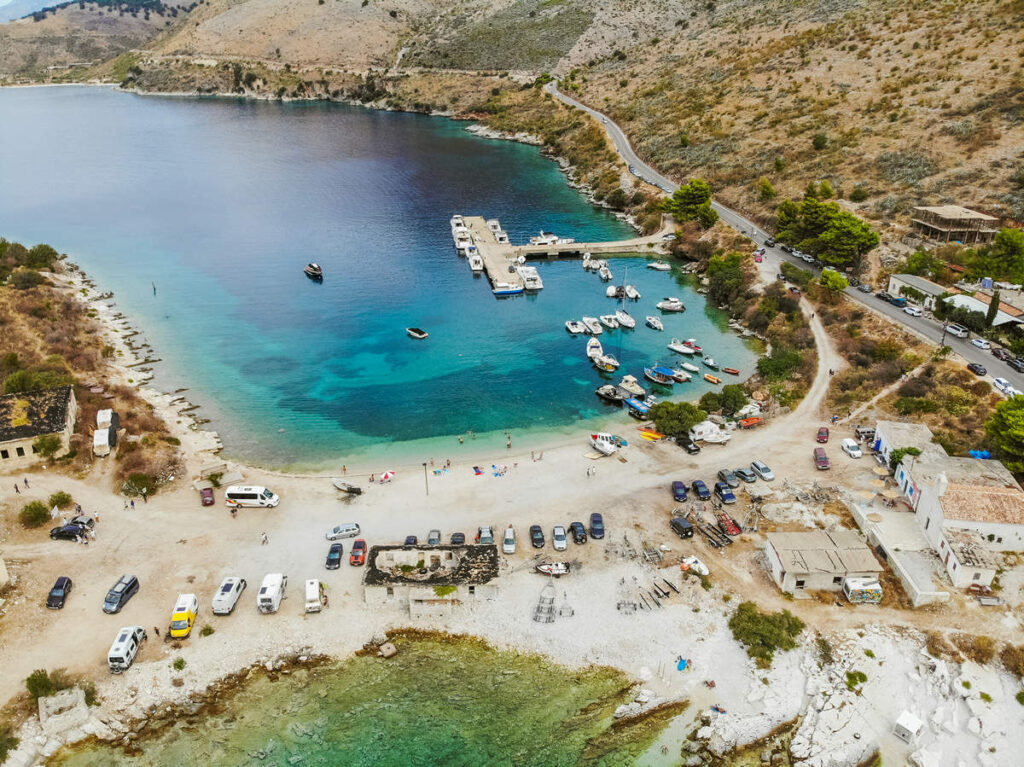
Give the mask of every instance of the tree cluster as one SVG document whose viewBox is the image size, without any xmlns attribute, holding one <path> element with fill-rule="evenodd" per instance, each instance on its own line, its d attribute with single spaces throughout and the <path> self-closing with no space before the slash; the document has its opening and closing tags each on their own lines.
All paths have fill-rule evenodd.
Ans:
<svg viewBox="0 0 1024 767">
<path fill-rule="evenodd" d="M 756 659 L 761 667 L 770 666 L 776 650 L 790 650 L 797 646 L 796 638 L 804 628 L 803 622 L 786 610 L 774 613 L 761 613 L 754 602 L 740 603 L 729 621 L 729 626 L 735 639 L 745 645 L 749 656 Z"/>
<path fill-rule="evenodd" d="M 60 257 L 56 250 L 47 244 L 38 244 L 30 249 L 19 243 L 0 238 L 0 282 L 21 274 L 35 274 L 41 283 L 42 277 L 37 274 L 36 270 L 52 270 L 56 262 Z"/>
<path fill-rule="evenodd" d="M 708 296 L 714 304 L 730 304 L 745 294 L 753 279 L 753 275 L 749 257 L 736 251 L 728 254 L 711 256 L 706 273 L 708 281 Z"/>
<path fill-rule="evenodd" d="M 718 219 L 718 214 L 711 207 L 711 188 L 705 181 L 698 179 L 693 179 L 686 185 L 681 187 L 669 198 L 664 202 L 665 210 L 671 214 L 677 222 L 695 221 L 704 229 L 710 228 Z"/>
<path fill-rule="evenodd" d="M 677 438 L 686 438 L 692 427 L 706 419 L 707 413 L 691 403 L 685 402 L 659 402 L 650 408 L 648 415 L 654 422 L 657 430 L 670 437 Z"/>
<path fill-rule="evenodd" d="M 865 222 L 852 214 L 841 210 L 836 202 L 824 203 L 809 195 L 800 201 L 788 200 L 781 203 L 777 212 L 778 239 L 818 258 L 824 263 L 841 268 L 858 266 L 862 257 L 879 244 L 879 237 Z"/>
<path fill-rule="evenodd" d="M 1012 397 L 999 403 L 985 425 L 986 433 L 990 441 L 996 449 L 1007 468 L 1016 473 L 1024 472 L 1024 397 Z"/>
</svg>

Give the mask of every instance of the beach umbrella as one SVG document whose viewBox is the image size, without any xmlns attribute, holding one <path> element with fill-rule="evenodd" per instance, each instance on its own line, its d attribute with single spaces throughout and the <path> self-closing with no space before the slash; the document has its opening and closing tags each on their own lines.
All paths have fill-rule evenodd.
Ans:
<svg viewBox="0 0 1024 767">
<path fill-rule="evenodd" d="M 857 497 L 863 500 L 870 500 L 874 497 L 876 493 L 869 491 L 858 491 L 856 494 Z"/>
<path fill-rule="evenodd" d="M 885 482 L 880 479 L 871 480 L 869 484 L 874 487 L 882 488 L 885 487 Z"/>
<path fill-rule="evenodd" d="M 890 499 L 895 499 L 900 497 L 901 493 L 898 489 L 894 488 L 889 488 L 882 492 L 883 497 Z"/>
<path fill-rule="evenodd" d="M 867 515 L 867 520 L 874 522 L 880 522 L 883 520 L 883 516 L 876 512 Z"/>
<path fill-rule="evenodd" d="M 878 476 L 886 476 L 890 473 L 888 469 L 881 466 L 877 466 L 872 469 L 873 473 Z"/>
<path fill-rule="evenodd" d="M 395 473 L 394 471 L 388 470 L 384 472 L 380 475 L 381 481 L 386 481 L 390 480 L 394 477 Z"/>
</svg>

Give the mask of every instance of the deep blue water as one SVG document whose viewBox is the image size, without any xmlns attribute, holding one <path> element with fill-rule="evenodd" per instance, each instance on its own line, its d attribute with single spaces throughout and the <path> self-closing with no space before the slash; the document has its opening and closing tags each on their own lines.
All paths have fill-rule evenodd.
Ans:
<svg viewBox="0 0 1024 767">
<path fill-rule="evenodd" d="M 186 387 L 234 457 L 277 465 L 313 464 L 415 440 L 459 434 L 554 429 L 612 412 L 592 394 L 602 377 L 584 360 L 584 340 L 565 333 L 565 319 L 615 310 L 599 279 L 572 261 L 539 265 L 546 288 L 538 295 L 499 300 L 453 251 L 448 220 L 453 213 L 499 218 L 515 243 L 542 229 L 588 241 L 633 236 L 629 227 L 587 203 L 535 147 L 478 138 L 464 131 L 464 122 L 333 105 L 142 97 L 98 87 L 0 89 L 0 235 L 27 243 L 47 241 L 82 265 L 141 328 L 161 359 L 155 384 L 166 389 Z M 720 363 L 749 370 L 755 357 L 736 336 L 721 331 L 723 318 L 672 276 L 644 269 L 642 260 L 612 261 L 617 283 L 625 268 L 645 297 L 627 308 L 639 323 L 635 331 L 604 333 L 602 341 L 638 379 L 646 363 L 675 356 L 664 347 L 673 335 L 698 338 Z M 666 316 L 664 334 L 639 327 L 664 295 L 677 295 L 689 305 L 685 315 Z M 307 261 L 320 262 L 327 278 L 317 285 L 301 273 Z M 675 386 L 676 393 L 696 398 L 711 385 L 699 381 Z M 410 324 L 429 329 L 430 339 L 417 343 L 403 333 Z"/>
</svg>

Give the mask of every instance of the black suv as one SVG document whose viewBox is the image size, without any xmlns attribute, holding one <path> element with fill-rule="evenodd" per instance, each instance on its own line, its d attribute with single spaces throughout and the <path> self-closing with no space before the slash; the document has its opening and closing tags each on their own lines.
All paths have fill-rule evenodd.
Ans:
<svg viewBox="0 0 1024 767">
<path fill-rule="evenodd" d="M 998 347 L 994 346 L 991 350 L 991 354 L 998 359 L 1002 361 L 1008 361 L 1012 359 L 1012 354 L 1006 349 L 1002 347 Z"/>
<path fill-rule="evenodd" d="M 577 521 L 571 523 L 569 526 L 569 531 L 575 544 L 584 544 L 587 540 L 587 533 L 582 522 Z"/>
<path fill-rule="evenodd" d="M 139 581 L 134 575 L 123 575 L 108 592 L 104 601 L 103 608 L 104 612 L 110 614 L 118 613 L 131 598 L 136 594 L 139 589 Z"/>
<path fill-rule="evenodd" d="M 83 537 L 88 531 L 84 526 L 73 524 L 52 528 L 50 534 L 50 538 L 54 540 L 67 540 L 76 541 Z"/>
<path fill-rule="evenodd" d="M 539 525 L 532 525 L 529 530 L 531 543 L 534 548 L 544 548 L 545 544 L 545 539 L 542 527 Z"/>
<path fill-rule="evenodd" d="M 885 291 L 880 291 L 875 293 L 875 296 L 880 299 L 887 302 L 891 301 L 893 297 Z"/>
<path fill-rule="evenodd" d="M 71 579 L 66 576 L 60 576 L 56 581 L 49 593 L 46 602 L 46 607 L 52 609 L 63 609 L 67 596 L 71 592 L 73 584 Z"/>
</svg>

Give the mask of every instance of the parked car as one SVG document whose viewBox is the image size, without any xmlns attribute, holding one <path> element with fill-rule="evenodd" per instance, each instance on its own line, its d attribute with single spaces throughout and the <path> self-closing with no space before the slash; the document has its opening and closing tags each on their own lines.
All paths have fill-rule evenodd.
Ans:
<svg viewBox="0 0 1024 767">
<path fill-rule="evenodd" d="M 856 287 L 858 291 L 866 294 L 871 293 L 873 289 L 870 284 L 865 283 L 860 284 Z"/>
<path fill-rule="evenodd" d="M 1018 372 L 1024 372 L 1024 359 L 1020 358 L 1015 358 L 1007 362 L 1008 366 L 1012 369 Z"/>
<path fill-rule="evenodd" d="M 693 455 L 698 453 L 702 450 L 698 445 L 686 437 L 678 437 L 674 440 L 677 445 L 683 449 L 689 454 Z"/>
<path fill-rule="evenodd" d="M 901 296 L 895 296 L 890 299 L 890 304 L 898 308 L 906 308 L 908 303 L 906 298 Z"/>
<path fill-rule="evenodd" d="M 476 541 L 479 544 L 494 544 L 494 536 L 491 527 L 487 526 L 479 526 Z"/>
<path fill-rule="evenodd" d="M 326 534 L 327 541 L 333 541 L 345 538 L 358 536 L 360 532 L 360 526 L 356 523 L 344 523 L 331 528 Z"/>
<path fill-rule="evenodd" d="M 711 494 L 707 486 L 703 480 L 698 479 L 693 481 L 691 484 L 691 490 L 698 496 L 699 500 L 706 501 L 710 499 Z"/>
<path fill-rule="evenodd" d="M 325 568 L 329 570 L 339 569 L 343 553 L 343 545 L 340 543 L 333 543 L 329 548 L 325 564 Z"/>
<path fill-rule="evenodd" d="M 780 272 L 776 274 L 776 278 L 777 280 L 782 282 L 786 282 L 787 280 L 786 276 Z"/>
<path fill-rule="evenodd" d="M 365 564 L 367 549 L 366 543 L 364 539 L 356 539 L 353 543 L 350 553 L 350 566 L 361 566 Z"/>
<path fill-rule="evenodd" d="M 739 487 L 740 481 L 733 471 L 726 469 L 720 469 L 717 474 L 719 480 L 727 484 L 731 488 L 735 488 Z"/>
<path fill-rule="evenodd" d="M 589 534 L 592 539 L 603 539 L 605 535 L 605 528 L 602 515 L 599 513 L 595 512 L 590 515 L 590 521 Z"/>
<path fill-rule="evenodd" d="M 83 514 L 74 517 L 69 520 L 68 524 L 81 526 L 90 531 L 95 527 L 95 519 L 87 514 Z"/>
<path fill-rule="evenodd" d="M 231 576 L 224 579 L 214 596 L 212 600 L 212 612 L 217 615 L 226 615 L 231 613 L 234 609 L 241 594 L 245 589 L 247 584 L 245 578 Z"/>
<path fill-rule="evenodd" d="M 973 362 L 967 365 L 967 369 L 973 373 L 978 376 L 985 376 L 987 373 L 987 369 L 979 363 Z"/>
<path fill-rule="evenodd" d="M 555 525 L 552 530 L 552 534 L 553 546 L 556 551 L 562 551 L 566 550 L 568 537 L 564 526 L 560 525 Z"/>
<path fill-rule="evenodd" d="M 736 502 L 736 497 L 727 483 L 721 481 L 715 483 L 714 492 L 724 504 L 732 504 Z"/>
<path fill-rule="evenodd" d="M 791 285 L 788 289 L 790 293 L 794 294 L 795 295 L 800 295 L 801 293 L 800 288 L 794 285 Z"/>
<path fill-rule="evenodd" d="M 440 545 L 442 538 L 440 530 L 436 529 L 431 529 L 428 534 L 427 545 Z"/>
<path fill-rule="evenodd" d="M 751 468 L 763 481 L 774 481 L 775 476 L 771 469 L 762 461 L 756 460 L 751 463 Z"/>
<path fill-rule="evenodd" d="M 516 537 L 514 529 L 512 525 L 509 525 L 505 530 L 503 536 L 502 550 L 504 554 L 509 555 L 516 553 Z"/>
<path fill-rule="evenodd" d="M 785 243 L 783 243 L 779 246 L 783 252 L 792 253 L 793 251 L 793 247 Z"/>
<path fill-rule="evenodd" d="M 582 522 L 576 521 L 570 524 L 568 530 L 575 544 L 584 544 L 587 540 L 587 532 Z"/>
<path fill-rule="evenodd" d="M 841 443 L 841 447 L 842 451 L 848 454 L 852 458 L 861 458 L 863 454 L 860 446 L 858 442 L 851 438 L 844 438 Z"/>
<path fill-rule="evenodd" d="M 50 609 L 61 609 L 64 607 L 66 600 L 72 589 L 73 585 L 71 578 L 64 576 L 59 576 L 47 596 L 46 607 Z"/>
<path fill-rule="evenodd" d="M 824 448 L 814 448 L 813 457 L 816 468 L 820 470 L 826 470 L 830 469 L 830 461 Z"/>
<path fill-rule="evenodd" d="M 921 308 L 916 306 L 906 306 L 903 310 L 905 314 L 915 317 L 921 317 L 923 313 Z"/>
<path fill-rule="evenodd" d="M 745 467 L 741 467 L 734 470 L 735 475 L 744 482 L 749 483 L 755 483 L 757 479 L 757 475 L 750 469 Z"/>
<path fill-rule="evenodd" d="M 765 246 L 768 247 L 773 247 L 776 245 L 776 241 L 774 237 L 769 237 L 765 242 Z"/>
<path fill-rule="evenodd" d="M 671 490 L 674 500 L 678 502 L 682 502 L 687 500 L 687 493 L 685 483 L 679 480 L 671 482 Z"/>
<path fill-rule="evenodd" d="M 408 535 L 404 540 L 403 545 L 408 546 L 414 546 L 418 545 L 418 537 L 415 535 Z"/>
<path fill-rule="evenodd" d="M 971 340 L 971 344 L 981 349 L 986 350 L 991 350 L 991 345 L 989 341 L 985 339 L 981 338 L 976 338 Z"/>
<path fill-rule="evenodd" d="M 817 443 L 827 443 L 829 439 L 829 428 L 823 426 L 818 429 L 816 439 Z"/>
<path fill-rule="evenodd" d="M 1011 383 L 1007 379 L 998 377 L 993 380 L 993 385 L 995 389 L 1004 394 L 1007 394 L 1009 390 L 1013 388 Z"/>
<path fill-rule="evenodd" d="M 450 537 L 450 543 L 453 545 L 464 545 L 466 539 L 464 533 L 460 532 L 453 532 Z"/>
<path fill-rule="evenodd" d="M 103 612 L 110 614 L 118 613 L 124 606 L 139 590 L 139 581 L 134 575 L 123 575 L 111 588 L 105 598 L 103 606 Z"/>
<path fill-rule="evenodd" d="M 50 538 L 54 540 L 67 540 L 76 541 L 88 532 L 85 526 L 69 524 L 51 529 L 50 534 Z"/>
<path fill-rule="evenodd" d="M 215 504 L 214 492 L 212 488 L 204 488 L 200 490 L 200 498 L 202 506 L 211 506 Z"/>
<path fill-rule="evenodd" d="M 763 261 L 763 253 L 755 252 L 754 257 L 754 261 L 757 263 L 762 263 Z"/>
<path fill-rule="evenodd" d="M 892 297 L 888 292 L 883 290 L 875 293 L 876 297 L 886 302 L 891 301 Z"/>
<path fill-rule="evenodd" d="M 545 544 L 545 539 L 543 531 L 540 525 L 532 525 L 529 529 L 531 544 L 534 548 L 544 548 Z"/>
<path fill-rule="evenodd" d="M 1009 350 L 1002 347 L 994 346 L 991 350 L 991 354 L 998 359 L 1002 361 L 1008 361 L 1012 359 L 1012 355 Z"/>
<path fill-rule="evenodd" d="M 688 539 L 693 537 L 694 529 L 692 523 L 679 517 L 673 517 L 670 521 L 670 528 L 682 539 Z"/>
<path fill-rule="evenodd" d="M 944 327 L 945 332 L 961 338 L 965 338 L 969 337 L 969 330 L 963 326 L 953 323 L 952 323 L 945 326 Z"/>
</svg>

